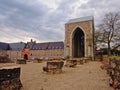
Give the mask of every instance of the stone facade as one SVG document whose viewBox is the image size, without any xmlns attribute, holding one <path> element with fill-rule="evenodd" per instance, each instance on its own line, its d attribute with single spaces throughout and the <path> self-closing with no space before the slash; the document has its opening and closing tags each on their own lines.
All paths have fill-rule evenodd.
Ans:
<svg viewBox="0 0 120 90">
<path fill-rule="evenodd" d="M 22 50 L 7 50 L 7 54 L 12 61 L 17 60 L 15 59 L 20 59 L 21 58 L 21 54 Z"/>
<path fill-rule="evenodd" d="M 11 44 L 0 43 L 0 56 L 8 56 L 11 61 L 16 61 L 18 59 L 24 59 L 31 60 L 36 58 L 41 59 L 57 58 L 63 58 L 64 56 L 64 43 L 62 42 L 50 42 L 40 43 L 36 43 L 36 42 L 31 40 L 31 42 L 23 43 L 24 42 L 16 43 L 9 43 Z M 2 47 L 4 46 L 6 45 L 6 47 Z M 9 45 L 9 49 L 8 47 Z"/>
<path fill-rule="evenodd" d="M 94 58 L 94 41 L 93 43 L 94 39 L 94 27 L 93 18 L 92 17 L 86 18 L 85 18 L 81 20 L 81 17 L 80 20 L 78 20 L 76 19 L 65 24 L 65 30 L 66 28 L 65 35 L 65 39 L 64 52 L 65 56 L 70 56 L 68 57 L 74 58 L 73 55 L 73 42 L 72 42 L 74 31 L 75 33 L 76 28 L 80 28 L 84 33 L 84 45 L 85 49 L 84 47 L 85 56 L 83 57 L 92 57 L 93 60 Z"/>
<path fill-rule="evenodd" d="M 64 55 L 64 49 L 56 49 L 52 50 L 32 50 L 30 51 L 32 55 L 31 58 L 33 57 L 34 58 L 42 58 L 40 59 L 45 58 L 47 59 L 48 57 L 48 59 L 51 58 L 62 58 Z"/>
<path fill-rule="evenodd" d="M 23 50 L 21 58 L 22 57 L 23 59 L 25 54 L 26 54 L 29 60 L 35 59 L 36 58 L 43 59 L 56 58 L 62 58 L 64 55 L 64 49 L 56 49 L 52 50 L 29 50 L 28 52 L 24 52 Z"/>
<path fill-rule="evenodd" d="M 49 42 L 43 43 L 29 42 L 27 46 L 26 46 L 22 52 L 22 57 L 21 55 L 22 58 L 31 60 L 36 58 L 41 59 L 47 59 L 56 58 L 60 58 L 64 57 L 64 43 L 62 42 Z"/>
<path fill-rule="evenodd" d="M 7 50 L 0 50 L 0 56 L 4 56 L 7 55 Z"/>
</svg>

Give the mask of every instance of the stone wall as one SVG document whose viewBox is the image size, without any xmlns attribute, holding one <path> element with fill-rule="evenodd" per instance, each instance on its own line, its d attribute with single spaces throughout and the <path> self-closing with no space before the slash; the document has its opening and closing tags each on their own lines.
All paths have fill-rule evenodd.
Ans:
<svg viewBox="0 0 120 90">
<path fill-rule="evenodd" d="M 41 58 L 45 59 L 43 58 L 49 58 L 47 59 L 52 58 L 60 58 L 64 56 L 64 49 L 54 49 L 52 50 L 31 50 L 29 51 L 31 54 L 30 58 L 32 59 L 36 58 L 43 59 Z"/>
<path fill-rule="evenodd" d="M 11 63 L 12 61 L 7 57 L 9 56 L 0 56 L 0 63 Z"/>
<path fill-rule="evenodd" d="M 77 64 L 77 60 L 66 60 L 66 65 L 64 66 L 71 67 L 75 67 Z"/>
<path fill-rule="evenodd" d="M 8 66 L 6 67 L 5 65 L 4 67 L 0 67 L 0 90 L 20 90 L 20 89 L 22 86 L 20 79 L 20 67 L 18 66 Z"/>
<path fill-rule="evenodd" d="M 14 61 L 14 60 L 22 58 L 21 57 L 21 52 L 23 51 L 19 50 L 7 50 L 7 55 L 8 55 L 10 59 Z"/>
<path fill-rule="evenodd" d="M 62 68 L 64 64 L 64 62 L 59 60 L 54 60 L 52 61 L 47 61 L 46 65 L 47 63 L 47 66 L 45 67 L 43 67 L 43 71 L 50 73 L 54 73 L 52 74 L 58 73 L 62 73 Z"/>
<path fill-rule="evenodd" d="M 22 59 L 17 59 L 16 62 L 16 64 L 26 64 L 27 63 L 26 60 Z"/>
<path fill-rule="evenodd" d="M 107 72 L 110 77 L 110 83 L 109 81 L 110 86 L 111 86 L 116 90 L 120 90 L 120 60 L 116 59 L 110 59 L 109 62 L 109 64 L 107 68 Z"/>
<path fill-rule="evenodd" d="M 0 56 L 4 56 L 7 55 L 7 51 L 5 50 L 0 50 Z"/>
<path fill-rule="evenodd" d="M 92 57 L 92 61 L 94 58 L 94 41 L 93 43 L 94 39 L 93 36 L 94 38 L 94 27 L 93 20 L 89 20 L 89 21 L 78 22 L 72 23 L 67 23 L 65 26 L 66 31 L 65 34 L 65 47 L 64 45 L 65 51 L 65 56 L 68 56 L 73 57 L 73 50 L 72 49 L 73 45 L 72 41 L 74 32 L 76 29 L 77 28 L 79 28 L 84 32 L 85 36 L 85 57 Z"/>
</svg>

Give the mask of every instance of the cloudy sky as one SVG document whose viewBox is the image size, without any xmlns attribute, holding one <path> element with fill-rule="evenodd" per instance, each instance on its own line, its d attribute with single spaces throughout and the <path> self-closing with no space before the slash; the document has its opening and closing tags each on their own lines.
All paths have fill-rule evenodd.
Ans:
<svg viewBox="0 0 120 90">
<path fill-rule="evenodd" d="M 25 42 L 30 41 L 31 37 L 34 40 L 38 41 L 37 42 L 56 41 L 64 41 L 64 39 L 65 27 L 64 29 L 65 23 L 67 23 L 70 19 L 77 18 L 87 16 L 94 16 L 95 21 L 95 25 L 99 24 L 99 23 L 102 19 L 103 18 L 105 13 L 116 11 L 118 11 L 120 8 L 120 1 L 118 0 L 0 0 L 0 42 L 18 42 L 22 41 Z"/>
</svg>

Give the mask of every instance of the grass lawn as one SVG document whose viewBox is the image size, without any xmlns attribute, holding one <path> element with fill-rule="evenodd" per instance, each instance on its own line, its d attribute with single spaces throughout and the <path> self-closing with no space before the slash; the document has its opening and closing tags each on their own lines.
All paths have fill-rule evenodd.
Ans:
<svg viewBox="0 0 120 90">
<path fill-rule="evenodd" d="M 120 59 L 120 56 L 110 56 L 110 58 L 113 58 Z"/>
</svg>

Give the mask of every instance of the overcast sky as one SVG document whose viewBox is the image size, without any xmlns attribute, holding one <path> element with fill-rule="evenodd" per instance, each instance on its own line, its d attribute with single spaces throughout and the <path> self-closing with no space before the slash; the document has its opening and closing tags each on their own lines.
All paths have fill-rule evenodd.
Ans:
<svg viewBox="0 0 120 90">
<path fill-rule="evenodd" d="M 95 21 L 95 25 L 99 24 L 99 23 L 102 19 L 103 18 L 105 13 L 116 11 L 118 11 L 120 8 L 120 0 L 0 0 L 0 42 L 18 42 L 22 41 L 25 42 L 30 41 L 31 38 L 36 41 L 39 42 L 58 41 L 64 41 L 65 25 L 70 19 L 88 16 L 94 16 Z"/>
</svg>

